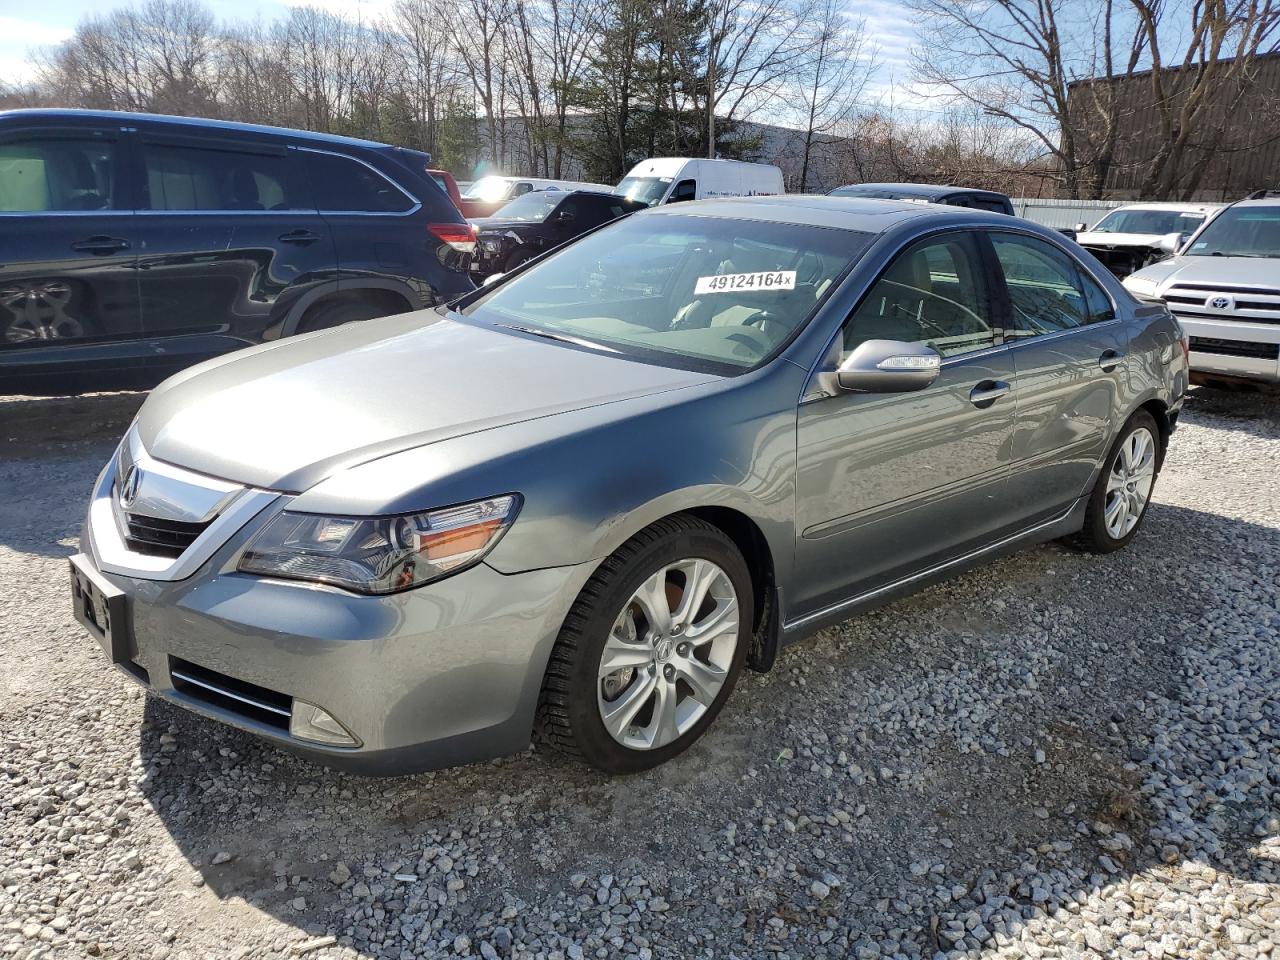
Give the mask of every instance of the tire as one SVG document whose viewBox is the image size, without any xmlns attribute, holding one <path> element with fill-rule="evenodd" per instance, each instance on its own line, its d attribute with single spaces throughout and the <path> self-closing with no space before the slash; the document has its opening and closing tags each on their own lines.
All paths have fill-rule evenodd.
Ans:
<svg viewBox="0 0 1280 960">
<path fill-rule="evenodd" d="M 297 327 L 296 333 L 306 333 L 333 328 L 351 322 L 363 321 L 387 315 L 387 311 L 372 302 L 357 300 L 336 300 L 321 303 L 307 311 Z"/>
<path fill-rule="evenodd" d="M 660 765 L 690 747 L 713 722 L 730 695 L 746 659 L 752 635 L 752 581 L 745 560 L 731 539 L 716 527 L 686 514 L 663 519 L 634 536 L 601 564 L 571 608 L 552 651 L 539 702 L 538 729 L 544 742 L 611 775 L 636 773 Z M 684 612 L 680 603 L 688 583 L 705 584 L 699 609 Z M 660 620 L 664 606 L 676 622 L 667 630 L 655 630 L 645 613 L 652 608 Z M 633 663 L 607 674 L 603 659 L 608 644 L 612 664 Z M 640 594 L 641 589 L 661 582 L 662 588 Z M 605 722 L 606 710 L 610 714 L 615 734 Z M 690 679 L 703 687 L 697 693 Z"/>
<path fill-rule="evenodd" d="M 1160 433 L 1155 420 L 1150 413 L 1139 411 L 1130 418 L 1121 430 L 1109 454 L 1090 498 L 1082 530 L 1072 540 L 1073 545 L 1092 553 L 1103 554 L 1122 549 L 1137 535 L 1147 514 L 1155 481 L 1162 463 Z M 1142 459 L 1141 470 L 1129 470 L 1136 436 L 1143 449 L 1138 455 Z M 1122 515 L 1124 523 L 1116 523 L 1117 513 L 1109 513 L 1108 507 Z"/>
</svg>

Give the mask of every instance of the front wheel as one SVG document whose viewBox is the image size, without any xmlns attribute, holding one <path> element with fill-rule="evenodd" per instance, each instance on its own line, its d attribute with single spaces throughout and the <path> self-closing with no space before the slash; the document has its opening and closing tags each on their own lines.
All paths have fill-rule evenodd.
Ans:
<svg viewBox="0 0 1280 960">
<path fill-rule="evenodd" d="M 1123 427 L 1091 495 L 1083 528 L 1075 539 L 1077 545 L 1093 553 L 1107 553 L 1123 548 L 1133 539 L 1145 518 L 1161 458 L 1159 431 L 1154 418 L 1143 410 L 1134 415 Z"/>
<path fill-rule="evenodd" d="M 636 535 L 601 564 L 572 607 L 553 650 L 539 705 L 539 726 L 546 739 L 557 748 L 610 773 L 633 773 L 654 767 L 684 751 L 704 733 L 724 705 L 745 662 L 752 626 L 751 578 L 742 554 L 722 530 L 688 515 L 664 519 Z"/>
</svg>

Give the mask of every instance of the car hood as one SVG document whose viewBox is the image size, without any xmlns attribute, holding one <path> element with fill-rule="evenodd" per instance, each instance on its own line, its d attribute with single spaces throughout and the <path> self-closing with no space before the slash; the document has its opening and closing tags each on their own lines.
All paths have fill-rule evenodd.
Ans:
<svg viewBox="0 0 1280 960">
<path fill-rule="evenodd" d="M 296 493 L 345 468 L 397 452 L 466 434 L 588 407 L 677 389 L 716 378 L 710 375 L 631 361 L 424 312 L 347 325 L 317 334 L 287 339 L 201 364 L 166 381 L 146 402 L 137 420 L 140 439 L 152 457 L 205 474 L 261 488 Z"/>
<path fill-rule="evenodd" d="M 1233 286 L 1260 286 L 1280 288 L 1275 279 L 1277 260 L 1272 258 L 1197 256 L 1181 256 L 1165 260 L 1136 272 L 1125 278 L 1125 284 L 1136 291 L 1147 293 L 1159 292 L 1175 283 L 1187 283 L 1220 285 L 1228 289 Z"/>
<path fill-rule="evenodd" d="M 1155 246 L 1166 235 L 1152 235 L 1125 233 L 1097 232 L 1078 232 L 1076 239 L 1078 244 L 1085 246 L 1118 247 L 1128 247 Z"/>
</svg>

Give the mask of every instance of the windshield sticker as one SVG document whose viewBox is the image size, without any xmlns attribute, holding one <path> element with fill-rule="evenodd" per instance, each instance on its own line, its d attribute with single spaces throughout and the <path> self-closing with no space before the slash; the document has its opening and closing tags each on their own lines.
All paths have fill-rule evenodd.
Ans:
<svg viewBox="0 0 1280 960">
<path fill-rule="evenodd" d="M 695 287 L 694 295 L 739 291 L 768 291 L 795 290 L 796 271 L 760 271 L 762 272 L 727 274 L 698 277 Z"/>
</svg>

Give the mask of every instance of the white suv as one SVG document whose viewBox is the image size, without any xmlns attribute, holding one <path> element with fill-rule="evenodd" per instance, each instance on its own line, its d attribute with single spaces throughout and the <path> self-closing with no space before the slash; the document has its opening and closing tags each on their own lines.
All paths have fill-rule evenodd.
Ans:
<svg viewBox="0 0 1280 960">
<path fill-rule="evenodd" d="M 1163 300 L 1190 337 L 1190 357 L 1194 380 L 1228 377 L 1280 384 L 1280 193 L 1267 193 L 1233 204 L 1206 222 L 1174 256 L 1128 276 L 1123 282 L 1139 298 Z"/>
</svg>

